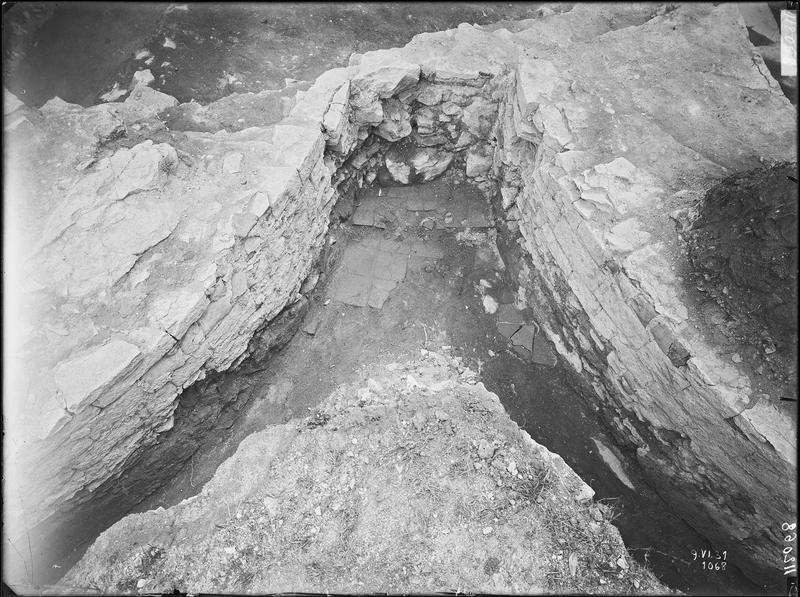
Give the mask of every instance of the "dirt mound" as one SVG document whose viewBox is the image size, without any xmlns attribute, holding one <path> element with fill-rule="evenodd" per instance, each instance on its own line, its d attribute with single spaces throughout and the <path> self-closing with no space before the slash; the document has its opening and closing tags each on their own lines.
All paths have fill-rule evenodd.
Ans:
<svg viewBox="0 0 800 597">
<path fill-rule="evenodd" d="M 616 529 L 610 524 L 611 510 L 591 501 L 592 492 L 562 460 L 535 442 L 508 417 L 496 396 L 475 382 L 476 376 L 457 359 L 425 351 L 419 361 L 403 365 L 392 364 L 373 374 L 361 388 L 337 389 L 320 409 L 299 423 L 277 425 L 248 437 L 199 494 L 173 507 L 128 516 L 101 536 L 78 565 L 63 580 L 65 586 L 119 593 L 187 591 L 192 592 L 334 591 L 341 592 L 460 591 L 499 592 L 661 592 L 665 589 L 629 557 Z"/>
<path fill-rule="evenodd" d="M 797 350 L 797 314 L 796 309 L 798 254 L 798 188 L 796 163 L 784 163 L 734 175 L 710 189 L 698 207 L 698 214 L 685 236 L 689 258 L 694 269 L 698 287 L 715 301 L 724 312 L 727 324 L 720 326 L 729 331 L 732 338 L 776 361 L 777 369 L 774 376 L 786 397 L 796 397 L 794 366 Z"/>
</svg>

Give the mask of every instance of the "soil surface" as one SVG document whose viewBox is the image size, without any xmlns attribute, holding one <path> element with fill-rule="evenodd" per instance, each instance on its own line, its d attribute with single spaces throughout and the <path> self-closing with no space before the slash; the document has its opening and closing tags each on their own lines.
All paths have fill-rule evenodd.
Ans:
<svg viewBox="0 0 800 597">
<path fill-rule="evenodd" d="M 187 591 L 234 593 L 285 591 L 388 593 L 449 591 L 453 592 L 649 594 L 666 592 L 651 574 L 630 560 L 619 537 L 607 520 L 613 509 L 588 501 L 584 484 L 558 458 L 533 442 L 511 421 L 495 396 L 488 393 L 458 358 L 426 351 L 414 360 L 398 363 L 377 359 L 366 368 L 368 380 L 339 388 L 304 420 L 270 427 L 243 440 L 235 455 L 221 466 L 200 494 L 173 507 L 129 516 L 101 536 L 78 566 L 63 581 L 68 588 L 80 586 L 115 593 Z"/>
<path fill-rule="evenodd" d="M 410 2 L 406 3 L 206 3 L 196 4 L 57 2 L 50 18 L 26 36 L 6 35 L 15 19 L 23 22 L 22 3 L 4 17 L 4 58 L 10 68 L 3 71 L 4 85 L 28 105 L 38 107 L 54 96 L 85 106 L 95 105 L 116 83 L 124 90 L 137 70 L 149 68 L 156 80 L 152 87 L 186 102 L 193 100 L 205 104 L 236 92 L 256 92 L 287 87 L 287 79 L 312 80 L 328 69 L 346 65 L 351 53 L 405 45 L 416 33 L 453 28 L 463 22 L 483 24 L 534 17 L 541 2 L 495 3 Z M 10 54 L 24 50 L 23 57 L 8 62 Z"/>
<path fill-rule="evenodd" d="M 750 378 L 755 381 L 755 391 L 762 400 L 797 402 L 797 313 L 796 309 L 798 254 L 797 236 L 798 222 L 798 189 L 796 164 L 781 164 L 732 176 L 710 189 L 698 206 L 698 215 L 684 234 L 688 255 L 694 270 L 689 281 L 704 295 L 706 321 L 715 325 L 714 336 L 720 345 L 731 347 L 731 360 L 747 368 Z M 787 408 L 787 413 L 796 412 Z"/>
</svg>

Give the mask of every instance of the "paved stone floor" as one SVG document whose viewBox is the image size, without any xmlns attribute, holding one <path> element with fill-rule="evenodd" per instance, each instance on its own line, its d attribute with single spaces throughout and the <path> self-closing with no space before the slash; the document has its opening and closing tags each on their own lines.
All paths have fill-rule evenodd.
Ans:
<svg viewBox="0 0 800 597">
<path fill-rule="evenodd" d="M 443 182 L 435 181 L 427 184 L 398 187 L 374 188 L 366 189 L 361 195 L 352 220 L 354 225 L 384 228 L 398 225 L 409 227 L 420 226 L 430 229 L 448 229 L 485 228 L 491 226 L 489 206 L 476 187 L 463 184 L 453 188 Z"/>
<path fill-rule="evenodd" d="M 392 292 L 405 279 L 408 272 L 431 266 L 444 255 L 436 234 L 491 228 L 492 224 L 489 205 L 476 187 L 468 185 L 451 186 L 442 180 L 426 184 L 397 187 L 377 187 L 364 189 L 358 199 L 352 220 L 357 232 L 344 248 L 339 266 L 327 291 L 329 299 L 352 306 L 382 309 Z M 557 362 L 548 341 L 539 333 L 539 326 L 511 304 L 513 297 L 491 296 L 491 283 L 485 289 L 488 305 L 492 305 L 498 332 L 508 341 L 513 352 L 525 361 L 554 366 Z M 477 252 L 478 258 L 496 270 L 505 268 L 495 253 L 482 246 Z"/>
<path fill-rule="evenodd" d="M 540 364 L 552 366 L 556 365 L 556 358 L 548 342 L 543 335 L 539 334 L 540 329 L 535 321 L 525 319 L 522 312 L 516 309 L 510 304 L 501 304 L 497 312 L 497 328 L 499 333 L 511 342 L 514 352 L 523 359 Z"/>
<path fill-rule="evenodd" d="M 442 256 L 441 249 L 435 241 L 409 238 L 400 241 L 387 238 L 380 231 L 370 231 L 358 240 L 353 241 L 345 247 L 339 270 L 329 289 L 329 297 L 337 301 L 360 307 L 369 306 L 378 309 L 382 308 L 390 293 L 405 277 L 409 266 L 419 267 Z"/>
<path fill-rule="evenodd" d="M 333 300 L 360 307 L 369 306 L 380 310 L 393 289 L 404 279 L 409 266 L 423 266 L 428 262 L 442 257 L 441 248 L 435 240 L 420 238 L 427 231 L 441 229 L 487 228 L 491 226 L 489 206 L 476 188 L 464 185 L 452 189 L 450 185 L 438 181 L 430 184 L 399 187 L 372 187 L 362 191 L 352 218 L 353 225 L 365 228 L 360 238 L 351 242 L 344 250 L 339 271 L 329 290 L 329 295 Z"/>
</svg>

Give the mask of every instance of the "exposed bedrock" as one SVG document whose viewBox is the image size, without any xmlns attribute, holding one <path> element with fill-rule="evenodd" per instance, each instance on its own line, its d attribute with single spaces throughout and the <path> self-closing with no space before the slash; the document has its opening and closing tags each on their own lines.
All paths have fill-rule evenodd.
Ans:
<svg viewBox="0 0 800 597">
<path fill-rule="evenodd" d="M 418 35 L 404 48 L 354 55 L 348 68 L 331 70 L 295 97 L 279 124 L 235 131 L 183 132 L 168 130 L 156 116 L 178 102 L 142 85 L 125 101 L 85 109 L 53 99 L 36 113 L 23 107 L 4 118 L 11 146 L 6 181 L 11 226 L 9 287 L 14 288 L 8 387 L 10 486 L 16 488 L 7 532 L 12 541 L 122 474 L 132 455 L 161 441 L 173 425 L 182 392 L 207 376 L 242 364 L 254 334 L 302 298 L 301 287 L 323 249 L 334 203 L 377 175 L 404 182 L 432 179 L 450 166 L 464 168 L 500 206 L 497 222 L 516 234 L 527 258 L 516 267 L 542 328 L 564 359 L 588 380 L 619 443 L 633 451 L 657 490 L 684 512 L 687 520 L 755 577 L 774 576 L 782 540 L 780 522 L 794 519 L 795 420 L 784 404 L 755 394 L 749 373 L 725 357 L 704 325 L 683 278 L 688 262 L 672 216 L 693 206 L 712 184 L 730 174 L 755 168 L 763 160 L 796 161 L 794 110 L 750 44 L 737 6 L 690 5 L 671 10 L 652 6 L 576 7 L 572 11 L 493 30 L 463 25 L 451 31 Z"/>
</svg>

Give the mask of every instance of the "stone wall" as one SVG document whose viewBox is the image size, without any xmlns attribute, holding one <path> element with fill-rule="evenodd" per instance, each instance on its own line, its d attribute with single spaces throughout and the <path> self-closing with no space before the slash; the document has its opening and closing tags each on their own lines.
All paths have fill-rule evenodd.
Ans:
<svg viewBox="0 0 800 597">
<path fill-rule="evenodd" d="M 732 7 L 719 7 L 692 21 L 692 9 L 679 9 L 635 29 L 622 29 L 543 57 L 529 51 L 521 53 L 515 80 L 509 85 L 498 132 L 504 179 L 502 193 L 509 227 L 519 230 L 533 267 L 522 276 L 545 331 L 560 353 L 592 384 L 618 440 L 632 451 L 660 494 L 679 507 L 690 523 L 740 562 L 771 569 L 759 580 L 774 581 L 775 555 L 781 549 L 780 521 L 794 519 L 796 420 L 777 396 L 756 396 L 746 375 L 703 332 L 703 322 L 685 280 L 688 266 L 672 217 L 695 203 L 709 181 L 729 172 L 757 167 L 762 159 L 795 159 L 796 113 L 749 46 L 741 19 Z M 702 73 L 702 77 L 676 75 L 672 65 L 682 63 L 686 73 Z M 642 33 L 648 41 L 632 61 L 633 48 Z M 735 79 L 733 91 L 723 77 Z"/>
<path fill-rule="evenodd" d="M 210 372 L 227 370 L 245 357 L 253 334 L 299 298 L 301 285 L 324 242 L 334 195 L 324 157 L 325 141 L 316 121 L 301 121 L 232 133 L 169 133 L 152 118 L 142 123 L 142 107 L 172 105 L 175 100 L 144 87 L 123 104 L 107 104 L 85 110 L 53 99 L 39 112 L 21 115 L 9 141 L 19 159 L 9 184 L 12 220 L 20 223 L 11 244 L 19 258 L 9 276 L 24 299 L 12 306 L 20 320 L 11 334 L 10 418 L 8 447 L 14 455 L 10 483 L 19 489 L 24 515 L 9 522 L 32 526 L 120 473 L 132 453 L 156 442 L 172 426 L 178 395 Z"/>
<path fill-rule="evenodd" d="M 168 131 L 156 116 L 176 100 L 141 86 L 125 102 L 84 109 L 54 99 L 36 113 L 21 108 L 6 117 L 8 140 L 19 148 L 7 184 L 20 259 L 9 276 L 23 299 L 11 310 L 21 321 L 13 335 L 9 448 L 19 466 L 10 472 L 9 485 L 20 489 L 22 517 L 8 533 L 12 538 L 119 474 L 132 454 L 170 429 L 179 394 L 211 372 L 229 369 L 247 356 L 250 337 L 300 297 L 300 287 L 322 247 L 337 193 L 382 175 L 402 181 L 427 180 L 455 163 L 491 192 L 499 186 L 504 225 L 518 233 L 531 262 L 520 277 L 543 328 L 562 356 L 591 383 L 619 442 L 632 449 L 660 492 L 686 512 L 688 520 L 723 548 L 767 568 L 781 544 L 775 525 L 794 517 L 794 425 L 771 401 L 754 399 L 747 376 L 728 363 L 698 327 L 698 315 L 680 278 L 685 263 L 670 214 L 690 206 L 710 181 L 758 162 L 759 158 L 795 159 L 796 115 L 750 44 L 736 6 L 689 6 L 670 11 L 652 6 L 580 7 L 494 31 L 463 25 L 452 31 L 418 35 L 406 48 L 355 55 L 349 67 L 330 71 L 301 93 L 280 125 L 210 133 Z"/>
</svg>

